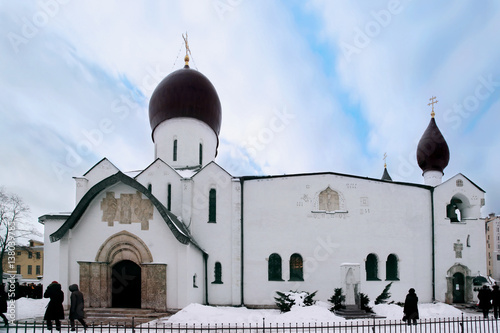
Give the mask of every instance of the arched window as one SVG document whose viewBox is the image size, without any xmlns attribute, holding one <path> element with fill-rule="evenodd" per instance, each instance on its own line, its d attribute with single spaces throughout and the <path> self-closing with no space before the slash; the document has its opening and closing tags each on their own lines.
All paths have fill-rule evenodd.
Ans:
<svg viewBox="0 0 500 333">
<path fill-rule="evenodd" d="M 376 255 L 372 253 L 367 256 L 367 258 L 365 264 L 366 274 L 366 278 L 368 281 L 373 280 L 379 280 L 378 275 L 378 259 Z"/>
<path fill-rule="evenodd" d="M 209 194 L 209 218 L 208 222 L 213 223 L 217 222 L 216 221 L 216 190 L 214 189 L 210 189 Z"/>
<path fill-rule="evenodd" d="M 167 208 L 170 212 L 171 210 L 171 184 L 168 184 L 167 187 Z"/>
<path fill-rule="evenodd" d="M 290 281 L 303 281 L 303 262 L 302 258 L 300 254 L 294 253 L 290 258 Z"/>
<path fill-rule="evenodd" d="M 216 262 L 214 268 L 214 281 L 211 283 L 216 284 L 222 284 L 222 267 L 220 262 Z"/>
<path fill-rule="evenodd" d="M 279 254 L 274 253 L 269 256 L 268 265 L 268 280 L 271 281 L 283 281 L 282 278 L 282 260 Z"/>
<path fill-rule="evenodd" d="M 450 222 L 460 222 L 461 220 L 461 212 L 459 208 L 460 204 L 462 204 L 461 200 L 457 198 L 452 198 L 449 205 L 447 205 L 447 216 L 450 220 Z"/>
<path fill-rule="evenodd" d="M 203 165 L 203 146 L 200 142 L 199 147 L 199 162 L 200 166 Z"/>
<path fill-rule="evenodd" d="M 152 185 L 153 184 L 149 183 L 147 189 L 148 187 L 148 190 L 151 194 L 152 190 Z"/>
<path fill-rule="evenodd" d="M 396 255 L 395 254 L 391 254 L 387 257 L 386 266 L 386 280 L 399 280 L 398 273 L 398 259 Z"/>
<path fill-rule="evenodd" d="M 175 139 L 173 143 L 173 161 L 177 161 L 177 139 Z"/>
</svg>

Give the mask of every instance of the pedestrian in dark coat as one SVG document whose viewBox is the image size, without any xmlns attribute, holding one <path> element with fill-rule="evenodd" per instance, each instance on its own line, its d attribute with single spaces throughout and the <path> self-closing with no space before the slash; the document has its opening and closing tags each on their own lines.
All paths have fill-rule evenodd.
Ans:
<svg viewBox="0 0 500 333">
<path fill-rule="evenodd" d="M 71 292 L 70 301 L 70 307 L 69 316 L 71 328 L 71 331 L 75 331 L 75 319 L 79 321 L 83 325 L 85 329 L 88 327 L 83 318 L 85 317 L 84 310 L 84 297 L 82 292 L 78 288 L 78 284 L 73 284 L 68 287 Z"/>
<path fill-rule="evenodd" d="M 499 314 L 500 302 L 500 289 L 498 285 L 496 283 L 493 287 L 493 291 L 491 292 L 493 309 L 494 309 L 494 315 L 495 319 L 498 319 Z"/>
<path fill-rule="evenodd" d="M 0 315 L 2 318 L 4 322 L 5 326 L 8 326 L 8 320 L 4 314 L 5 313 L 7 312 L 7 303 L 8 295 L 6 291 L 5 292 L 5 288 L 4 284 L 0 284 Z"/>
<path fill-rule="evenodd" d="M 47 326 L 48 330 L 52 330 L 52 320 L 54 320 L 56 324 L 56 330 L 60 331 L 61 327 L 60 319 L 64 319 L 64 310 L 62 305 L 64 298 L 64 293 L 61 286 L 57 281 L 53 281 L 47 288 L 44 294 L 44 298 L 50 298 L 44 317 L 47 322 Z"/>
<path fill-rule="evenodd" d="M 408 325 L 410 325 L 412 321 L 415 326 L 417 323 L 417 319 L 419 319 L 418 305 L 418 298 L 415 292 L 415 288 L 410 288 L 405 300 L 404 307 L 404 314 L 405 314 Z"/>
<path fill-rule="evenodd" d="M 486 285 L 483 285 L 478 294 L 479 303 L 478 307 L 482 310 L 484 318 L 488 318 L 489 311 L 491 307 L 491 292 L 490 288 Z"/>
</svg>

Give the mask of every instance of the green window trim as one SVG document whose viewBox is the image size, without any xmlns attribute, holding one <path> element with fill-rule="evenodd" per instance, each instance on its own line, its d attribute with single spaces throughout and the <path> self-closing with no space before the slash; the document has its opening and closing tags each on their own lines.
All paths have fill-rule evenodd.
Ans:
<svg viewBox="0 0 500 333">
<path fill-rule="evenodd" d="M 289 281 L 304 281 L 303 276 L 303 260 L 300 254 L 295 253 L 291 255 L 290 260 L 290 276 Z"/>
<path fill-rule="evenodd" d="M 269 256 L 268 265 L 268 281 L 284 281 L 282 278 L 282 260 L 280 255 L 276 253 L 274 253 Z"/>
<path fill-rule="evenodd" d="M 209 211 L 208 222 L 211 223 L 216 223 L 216 190 L 214 189 L 210 189 L 209 194 Z"/>
<path fill-rule="evenodd" d="M 370 253 L 367 257 L 365 264 L 366 276 L 366 280 L 369 281 L 380 281 L 379 277 L 378 276 L 378 259 L 376 255 L 372 253 Z"/>
<path fill-rule="evenodd" d="M 173 143 L 173 161 L 177 161 L 177 139 L 175 139 Z"/>
<path fill-rule="evenodd" d="M 220 262 L 216 262 L 214 266 L 214 282 L 213 280 L 212 284 L 223 284 L 222 279 L 222 267 Z"/>
</svg>

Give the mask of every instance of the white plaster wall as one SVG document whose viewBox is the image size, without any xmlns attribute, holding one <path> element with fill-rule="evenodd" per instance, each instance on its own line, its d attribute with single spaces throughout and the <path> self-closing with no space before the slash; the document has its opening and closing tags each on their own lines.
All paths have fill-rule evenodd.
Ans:
<svg viewBox="0 0 500 333">
<path fill-rule="evenodd" d="M 158 159 L 136 177 L 135 179 L 145 187 L 148 188 L 148 184 L 152 184 L 152 193 L 167 209 L 168 184 L 171 184 L 171 212 L 177 216 L 181 216 L 182 210 L 182 186 L 181 181 L 182 177 L 172 168 L 163 161 Z"/>
<path fill-rule="evenodd" d="M 216 133 L 205 123 L 197 119 L 180 117 L 167 120 L 158 125 L 153 134 L 155 145 L 155 158 L 160 158 L 168 164 L 175 168 L 179 168 L 189 166 L 195 166 L 199 165 L 199 144 L 203 144 L 203 154 L 202 167 L 214 160 L 218 143 Z M 173 142 L 177 138 L 177 161 L 173 161 Z"/>
<path fill-rule="evenodd" d="M 136 193 L 136 190 L 120 183 L 112 186 L 99 194 L 93 201 L 74 228 L 61 241 L 66 238 L 69 243 L 68 254 L 68 283 L 79 283 L 79 268 L 78 261 L 95 261 L 97 252 L 102 244 L 111 236 L 123 230 L 130 232 L 140 238 L 147 246 L 153 257 L 154 263 L 167 264 L 167 308 L 179 308 L 188 304 L 190 300 L 180 292 L 187 282 L 178 279 L 186 277 L 187 273 L 183 275 L 181 271 L 187 271 L 188 263 L 186 245 L 180 243 L 173 235 L 168 226 L 161 217 L 158 211 L 154 209 L 153 218 L 149 223 L 149 230 L 141 230 L 141 223 L 121 224 L 115 221 L 113 226 L 108 226 L 107 222 L 102 222 L 102 212 L 100 205 L 107 192 L 115 192 L 115 197 L 119 199 L 120 193 Z M 201 259 L 196 259 L 196 255 L 202 259 L 202 252 L 198 251 L 191 255 L 193 264 L 203 267 Z"/>
<path fill-rule="evenodd" d="M 457 263 L 467 266 L 471 271 L 471 276 L 475 276 L 480 272 L 482 276 L 487 274 L 486 267 L 485 230 L 484 222 L 480 217 L 481 199 L 484 198 L 484 193 L 471 183 L 466 178 L 459 174 L 453 177 L 439 186 L 435 188 L 435 208 L 436 260 L 436 300 L 445 301 L 445 294 L 447 290 L 446 281 L 447 272 L 451 267 Z M 457 223 L 451 223 L 447 215 L 446 207 L 454 195 L 459 193 L 468 199 L 471 205 L 469 212 L 469 218 Z M 458 239 L 463 245 L 462 258 L 457 258 L 454 249 L 454 245 Z M 456 187 L 456 179 L 460 179 L 464 182 L 462 187 Z M 469 246 L 467 246 L 467 238 L 470 237 Z"/>
<path fill-rule="evenodd" d="M 60 243 L 56 242 L 52 243 L 49 236 L 59 228 L 63 224 L 65 220 L 55 219 L 46 219 L 44 222 L 44 249 L 43 256 L 44 254 L 43 265 L 43 281 L 44 291 L 47 286 L 53 281 L 60 281 L 60 260 L 59 262 L 60 254 Z"/>
<path fill-rule="evenodd" d="M 191 206 L 192 212 L 190 222 L 190 229 L 193 236 L 208 253 L 208 292 L 210 305 L 233 305 L 233 283 L 239 278 L 232 273 L 238 272 L 239 268 L 235 268 L 241 263 L 237 260 L 239 256 L 239 247 L 233 247 L 232 241 L 240 236 L 239 228 L 233 229 L 233 223 L 240 214 L 239 207 L 233 200 L 240 200 L 233 196 L 233 186 L 232 177 L 215 163 L 210 163 L 192 178 L 192 184 L 190 196 L 184 197 L 191 202 L 182 204 Z M 216 223 L 208 223 L 208 214 L 209 192 L 211 188 L 216 188 Z M 220 262 L 222 267 L 222 284 L 212 284 L 215 278 L 214 269 L 216 262 Z"/>
<path fill-rule="evenodd" d="M 361 291 L 374 300 L 389 282 L 385 280 L 385 262 L 389 254 L 394 253 L 399 257 L 399 281 L 394 281 L 391 290 L 393 300 L 402 302 L 409 288 L 415 288 L 421 301 L 430 301 L 432 292 L 431 279 L 431 234 L 430 193 L 428 189 L 337 175 L 317 175 L 274 178 L 246 181 L 244 185 L 244 270 L 245 305 L 267 305 L 274 304 L 275 291 L 302 290 L 312 292 L 318 290 L 317 299 L 325 301 L 332 295 L 334 288 L 341 287 L 341 265 L 345 263 L 359 263 L 361 268 Z M 346 209 L 348 213 L 327 214 L 310 212 L 317 209 L 317 195 L 329 186 L 341 195 L 341 209 Z M 300 254 L 304 261 L 304 282 L 289 281 L 289 258 L 294 253 Z M 285 282 L 268 281 L 268 258 L 271 253 L 278 253 L 282 259 L 282 276 Z M 379 259 L 378 269 L 380 281 L 366 281 L 365 260 L 369 253 L 375 253 Z"/>
<path fill-rule="evenodd" d="M 82 177 L 75 177 L 76 197 L 75 203 L 76 205 L 90 188 L 91 188 L 102 180 L 114 174 L 119 171 L 108 159 L 104 158 L 94 166 Z"/>
</svg>

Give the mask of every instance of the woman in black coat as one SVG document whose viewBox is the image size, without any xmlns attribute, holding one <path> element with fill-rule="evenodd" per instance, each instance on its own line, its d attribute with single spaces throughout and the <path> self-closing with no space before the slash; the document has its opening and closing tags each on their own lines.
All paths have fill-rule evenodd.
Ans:
<svg viewBox="0 0 500 333">
<path fill-rule="evenodd" d="M 417 319 L 419 319 L 418 305 L 418 298 L 415 292 L 415 289 L 411 288 L 408 293 L 405 300 L 404 307 L 404 313 L 407 320 L 408 325 L 411 325 L 411 320 L 415 326 L 417 323 Z"/>
<path fill-rule="evenodd" d="M 68 287 L 71 292 L 70 301 L 71 301 L 69 315 L 70 323 L 71 327 L 71 331 L 75 331 L 75 319 L 79 321 L 83 325 L 85 329 L 88 327 L 84 320 L 84 299 L 83 294 L 78 288 L 78 284 L 73 284 Z"/>
<path fill-rule="evenodd" d="M 64 298 L 64 294 L 62 290 L 61 286 L 57 281 L 53 281 L 47 288 L 44 294 L 44 298 L 50 298 L 44 317 L 47 322 L 47 326 L 48 330 L 52 330 L 52 320 L 54 320 L 56 324 L 56 330 L 60 331 L 61 327 L 60 319 L 64 319 L 64 310 L 62 305 Z"/>
</svg>

